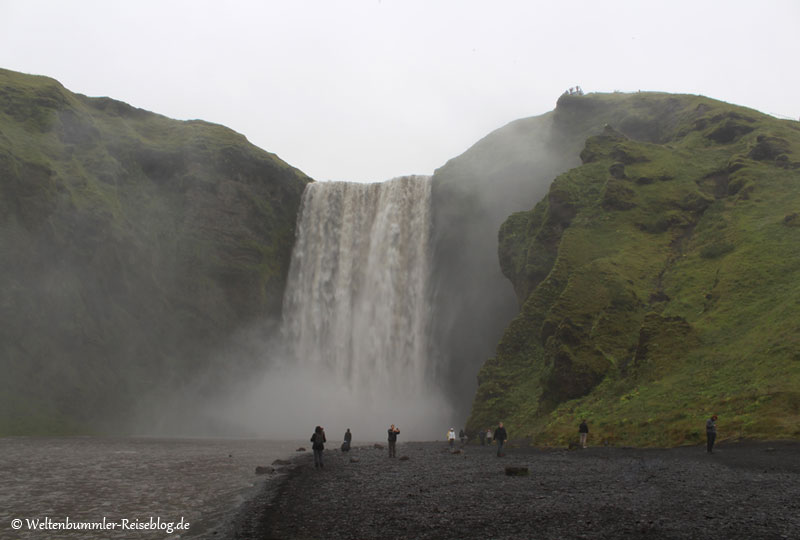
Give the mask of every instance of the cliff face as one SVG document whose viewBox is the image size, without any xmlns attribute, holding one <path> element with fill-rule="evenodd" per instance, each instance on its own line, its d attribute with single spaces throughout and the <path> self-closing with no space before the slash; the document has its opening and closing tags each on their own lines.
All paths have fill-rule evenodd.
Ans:
<svg viewBox="0 0 800 540">
<path fill-rule="evenodd" d="M 563 444 L 575 438 L 580 419 L 587 419 L 596 443 L 606 438 L 611 444 L 671 445 L 701 441 L 704 419 L 713 413 L 720 414 L 721 438 L 783 438 L 800 436 L 800 318 L 800 217 L 800 125 L 701 97 L 656 94 L 563 96 L 555 112 L 556 121 L 573 126 L 609 121 L 602 132 L 584 139 L 580 165 L 556 177 L 545 196 L 532 210 L 511 215 L 500 228 L 499 254 L 502 271 L 512 281 L 521 309 L 505 331 L 494 356 L 483 365 L 468 427 L 473 431 L 505 420 L 513 437 L 532 437 L 536 443 Z"/>
<path fill-rule="evenodd" d="M 180 393 L 191 379 L 213 367 L 216 372 L 235 371 L 242 366 L 212 366 L 215 351 L 238 329 L 279 315 L 301 193 L 309 178 L 276 157 L 249 144 L 244 137 L 224 127 L 199 121 L 178 122 L 107 98 L 89 98 L 69 92 L 54 80 L 0 70 L 0 297 L 0 368 L 4 374 L 0 394 L 0 433 L 77 432 L 126 429 L 117 420 L 134 414 L 134 402 L 147 403 L 150 396 Z"/>
</svg>

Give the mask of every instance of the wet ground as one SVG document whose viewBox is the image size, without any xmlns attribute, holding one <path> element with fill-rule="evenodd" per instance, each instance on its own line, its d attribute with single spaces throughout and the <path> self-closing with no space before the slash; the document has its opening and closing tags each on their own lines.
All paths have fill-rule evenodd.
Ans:
<svg viewBox="0 0 800 540">
<path fill-rule="evenodd" d="M 711 456 L 701 447 L 662 449 L 593 448 L 582 450 L 547 450 L 511 447 L 503 458 L 496 458 L 493 447 L 467 446 L 458 453 L 449 453 L 445 443 L 399 443 L 396 459 L 388 459 L 386 450 L 358 446 L 349 453 L 325 450 L 326 467 L 316 471 L 308 453 L 295 458 L 295 471 L 272 492 L 264 491 L 249 503 L 238 517 L 235 538 L 288 539 L 598 539 L 765 539 L 800 538 L 800 442 L 794 442 L 720 444 Z M 506 476 L 505 467 L 528 467 L 528 476 Z"/>
<path fill-rule="evenodd" d="M 267 484 L 282 477 L 280 470 L 268 475 L 254 475 L 255 467 L 292 454 L 298 443 L 255 440 L 70 437 L 0 437 L 0 540 L 41 540 L 54 538 L 160 540 L 174 538 L 207 540 L 226 536 L 231 516 L 242 503 L 255 494 L 263 494 Z M 55 527 L 79 524 L 111 523 L 115 528 L 86 530 L 38 528 L 47 519 Z M 127 529 L 130 524 L 150 524 L 151 519 L 157 523 L 157 529 Z M 189 528 L 178 530 L 177 523 L 189 523 Z"/>
</svg>

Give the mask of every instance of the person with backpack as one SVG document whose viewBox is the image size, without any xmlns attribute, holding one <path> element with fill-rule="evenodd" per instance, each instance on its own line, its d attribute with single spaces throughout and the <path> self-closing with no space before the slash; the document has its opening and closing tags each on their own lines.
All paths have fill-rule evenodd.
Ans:
<svg viewBox="0 0 800 540">
<path fill-rule="evenodd" d="M 352 438 L 352 434 L 349 428 L 347 428 L 345 433 L 344 436 L 344 440 L 341 447 L 341 451 L 346 452 L 350 450 L 351 442 Z"/>
<path fill-rule="evenodd" d="M 314 462 L 315 468 L 324 468 L 323 459 L 324 444 L 326 441 L 324 430 L 321 426 L 316 426 L 315 430 L 311 437 L 310 441 L 312 442 L 312 448 L 314 455 Z"/>
</svg>

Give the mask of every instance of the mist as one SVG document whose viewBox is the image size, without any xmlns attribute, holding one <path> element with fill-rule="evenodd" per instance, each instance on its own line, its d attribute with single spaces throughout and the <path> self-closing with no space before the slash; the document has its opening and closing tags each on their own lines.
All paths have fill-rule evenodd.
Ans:
<svg viewBox="0 0 800 540">
<path fill-rule="evenodd" d="M 435 172 L 433 179 L 433 235 L 434 249 L 432 286 L 434 291 L 433 340 L 443 369 L 443 389 L 456 411 L 463 415 L 469 414 L 477 386 L 477 374 L 484 362 L 492 357 L 504 330 L 519 311 L 519 304 L 509 280 L 502 274 L 498 258 L 498 233 L 501 225 L 513 212 L 529 210 L 545 196 L 553 179 L 559 174 L 578 164 L 579 146 L 567 144 L 556 114 L 552 112 L 544 115 L 518 120 L 492 132 Z"/>
<path fill-rule="evenodd" d="M 214 424 L 223 422 L 246 435 L 273 440 L 309 438 L 317 424 L 326 430 L 329 444 L 341 439 L 347 428 L 353 433 L 354 443 L 385 441 L 387 428 L 394 423 L 401 431 L 401 440 L 430 440 L 443 438 L 448 428 L 457 425 L 449 406 L 440 394 L 433 392 L 427 395 L 404 396 L 395 386 L 379 384 L 354 387 L 332 372 L 286 361 L 269 369 L 216 405 L 208 417 Z"/>
</svg>

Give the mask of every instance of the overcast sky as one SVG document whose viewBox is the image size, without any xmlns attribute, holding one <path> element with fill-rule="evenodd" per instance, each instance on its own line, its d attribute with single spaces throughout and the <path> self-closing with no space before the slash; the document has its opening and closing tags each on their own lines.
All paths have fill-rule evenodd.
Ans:
<svg viewBox="0 0 800 540">
<path fill-rule="evenodd" d="M 54 77 L 72 91 L 92 96 L 109 96 L 176 119 L 198 118 L 226 125 L 318 180 L 379 181 L 406 174 L 428 174 L 493 130 L 513 120 L 552 111 L 559 94 L 576 83 L 588 92 L 649 90 L 700 94 L 794 119 L 800 117 L 798 54 L 800 50 L 800 1 L 722 1 L 439 1 L 433 0 L 295 1 L 80 1 L 0 0 L 0 67 Z"/>
</svg>

